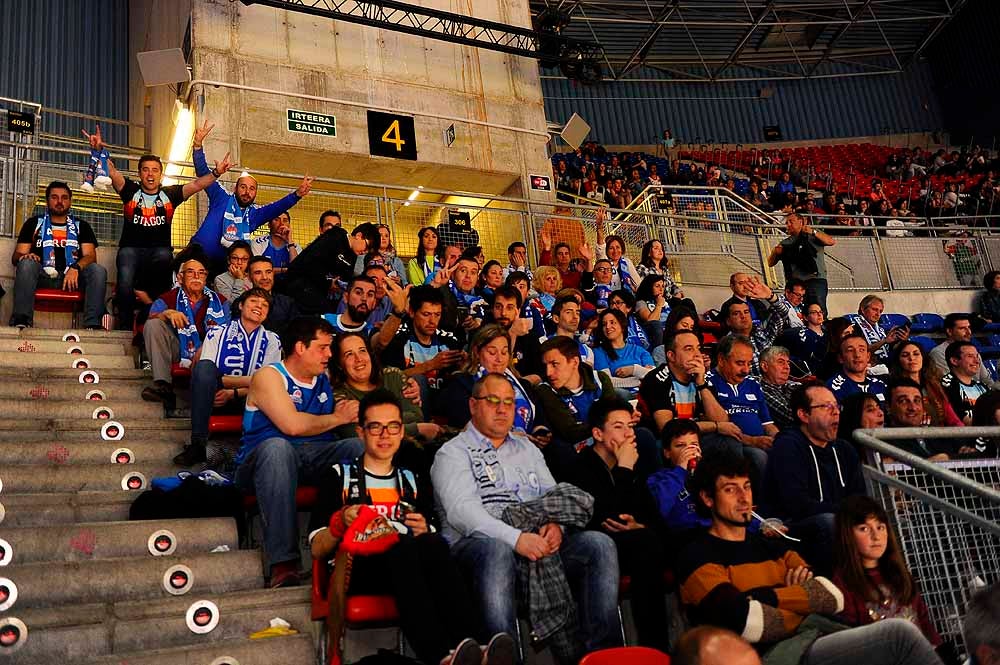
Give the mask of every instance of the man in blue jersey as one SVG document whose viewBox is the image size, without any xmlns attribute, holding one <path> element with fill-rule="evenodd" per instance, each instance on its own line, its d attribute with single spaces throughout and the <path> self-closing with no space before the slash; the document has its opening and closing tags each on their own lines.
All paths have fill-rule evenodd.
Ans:
<svg viewBox="0 0 1000 665">
<path fill-rule="evenodd" d="M 300 558 L 295 499 L 297 484 L 315 482 L 322 473 L 335 463 L 354 459 L 364 451 L 360 439 L 334 440 L 332 431 L 341 425 L 357 422 L 358 402 L 345 400 L 334 403 L 333 391 L 326 373 L 334 329 L 320 317 L 297 318 L 285 330 L 281 339 L 283 361 L 257 371 L 251 379 L 243 425 L 243 442 L 237 457 L 236 484 L 242 491 L 256 495 L 264 527 L 264 546 L 270 565 L 271 588 L 298 585 Z"/>
<path fill-rule="evenodd" d="M 881 407 L 885 410 L 886 386 L 884 382 L 868 373 L 868 369 L 871 356 L 869 341 L 860 333 L 851 333 L 842 338 L 839 349 L 839 354 L 842 370 L 831 378 L 828 385 L 839 403 L 843 403 L 844 398 L 852 394 L 861 392 L 873 394 Z"/>
<path fill-rule="evenodd" d="M 252 232 L 295 205 L 310 192 L 314 178 L 306 176 L 297 189 L 276 202 L 262 206 L 254 205 L 258 187 L 256 179 L 244 171 L 237 181 L 234 191 L 230 193 L 216 181 L 206 188 L 209 199 L 209 210 L 191 241 L 200 245 L 214 265 L 221 264 L 227 247 L 237 240 L 249 241 Z M 203 176 L 210 173 L 202 143 L 215 126 L 206 120 L 203 126 L 195 130 L 192 156 L 197 176 Z"/>
<path fill-rule="evenodd" d="M 254 256 L 265 256 L 271 259 L 275 273 L 279 275 L 286 272 L 288 264 L 298 256 L 302 248 L 290 239 L 290 228 L 291 218 L 288 212 L 284 211 L 269 222 L 269 235 L 252 238 L 250 242 Z"/>
</svg>

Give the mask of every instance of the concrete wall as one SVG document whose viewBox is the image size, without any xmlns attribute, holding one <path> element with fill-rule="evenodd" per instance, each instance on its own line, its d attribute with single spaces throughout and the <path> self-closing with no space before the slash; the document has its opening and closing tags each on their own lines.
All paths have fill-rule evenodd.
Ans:
<svg viewBox="0 0 1000 665">
<path fill-rule="evenodd" d="M 191 6 L 194 77 L 352 101 L 369 105 L 447 115 L 545 131 L 544 111 L 537 65 L 533 60 L 298 13 L 220 0 L 196 0 Z M 196 89 L 195 109 L 217 125 L 205 148 L 211 157 L 219 158 L 228 150 L 243 167 L 371 181 L 499 194 L 518 190 L 522 172 L 548 170 L 544 138 L 456 122 L 455 144 L 447 148 L 442 133 L 453 121 L 430 117 L 415 116 L 418 162 L 369 157 L 366 108 L 221 88 Z M 530 25 L 526 0 L 435 0 L 421 4 L 445 10 L 518 25 Z M 334 114 L 337 120 L 337 137 L 290 133 L 285 125 L 288 108 Z M 161 109 L 154 109 L 158 127 L 166 113 Z M 153 146 L 166 145 L 158 135 Z"/>
</svg>

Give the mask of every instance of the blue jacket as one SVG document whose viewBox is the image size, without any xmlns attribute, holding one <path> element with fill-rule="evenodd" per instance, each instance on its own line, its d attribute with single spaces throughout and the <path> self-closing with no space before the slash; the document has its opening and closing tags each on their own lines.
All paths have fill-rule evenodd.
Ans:
<svg viewBox="0 0 1000 665">
<path fill-rule="evenodd" d="M 223 260 L 227 249 L 221 244 L 224 215 L 228 206 L 231 194 L 216 181 L 205 190 L 209 198 L 209 210 L 191 241 L 200 245 L 211 260 Z M 300 198 L 294 191 L 277 201 L 263 206 L 250 205 L 249 218 L 251 230 L 255 230 L 288 210 L 299 202 Z M 193 159 L 196 174 L 200 177 L 210 172 L 203 149 L 194 149 Z"/>
</svg>

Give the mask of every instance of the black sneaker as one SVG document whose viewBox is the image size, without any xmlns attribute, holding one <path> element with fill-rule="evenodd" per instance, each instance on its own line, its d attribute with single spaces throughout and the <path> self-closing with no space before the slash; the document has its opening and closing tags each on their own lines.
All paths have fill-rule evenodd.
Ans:
<svg viewBox="0 0 1000 665">
<path fill-rule="evenodd" d="M 21 329 L 33 327 L 32 322 L 28 317 L 24 316 L 12 316 L 9 322 L 9 327 L 15 327 Z"/>
<path fill-rule="evenodd" d="M 164 381 L 157 380 L 151 385 L 143 389 L 141 396 L 144 401 L 167 403 L 174 401 L 174 395 L 172 385 Z"/>
<path fill-rule="evenodd" d="M 185 446 L 181 452 L 173 458 L 173 464 L 184 467 L 191 467 L 197 464 L 201 464 L 207 462 L 207 455 L 206 450 L 208 442 L 192 439 L 191 443 Z"/>
</svg>

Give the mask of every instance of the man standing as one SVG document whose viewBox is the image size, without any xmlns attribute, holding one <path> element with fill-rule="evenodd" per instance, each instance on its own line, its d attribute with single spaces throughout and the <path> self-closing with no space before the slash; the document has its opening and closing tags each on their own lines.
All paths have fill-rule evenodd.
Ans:
<svg viewBox="0 0 1000 665">
<path fill-rule="evenodd" d="M 161 293 L 170 288 L 172 255 L 171 224 L 176 207 L 213 183 L 231 168 L 228 153 L 212 171 L 185 184 L 162 187 L 163 167 L 160 158 L 154 155 L 143 155 L 138 160 L 139 183 L 127 178 L 118 171 L 109 158 L 107 162 L 112 185 L 122 200 L 124 221 L 116 259 L 117 271 L 116 301 L 117 309 L 117 328 L 132 331 L 136 305 L 134 285 L 139 274 L 143 274 L 143 281 L 151 286 L 147 290 L 151 294 Z M 92 151 L 103 151 L 105 147 L 99 125 L 93 134 L 83 133 L 89 141 Z"/>
<path fill-rule="evenodd" d="M 354 333 L 360 333 L 367 337 L 372 332 L 372 327 L 368 320 L 376 300 L 376 288 L 374 280 L 365 276 L 356 276 L 349 282 L 345 298 L 346 308 L 341 314 L 324 314 L 323 318 L 334 328 L 335 334 Z"/>
<path fill-rule="evenodd" d="M 840 404 L 848 395 L 860 392 L 873 394 L 884 411 L 886 387 L 885 383 L 876 377 L 869 375 L 868 370 L 871 355 L 868 343 L 864 336 L 859 333 L 850 333 L 842 338 L 839 347 L 839 358 L 842 369 L 828 381 L 828 385 Z"/>
<path fill-rule="evenodd" d="M 971 342 L 973 333 L 970 316 L 964 313 L 951 313 L 946 316 L 944 320 L 945 339 L 928 353 L 942 377 L 952 371 L 946 358 L 946 350 L 952 342 Z M 994 389 L 1000 388 L 1000 383 L 994 381 L 988 368 L 981 362 L 975 378 L 981 383 Z"/>
<path fill-rule="evenodd" d="M 354 268 L 358 257 L 379 246 L 380 240 L 377 225 L 366 221 L 354 228 L 350 235 L 341 226 L 334 226 L 323 232 L 307 246 L 289 266 L 283 291 L 294 298 L 302 314 L 317 315 L 334 311 L 336 302 L 329 296 L 345 285 L 354 275 Z"/>
<path fill-rule="evenodd" d="M 224 299 L 206 286 L 208 273 L 205 259 L 198 247 L 182 252 L 178 277 L 179 285 L 159 297 L 151 306 L 149 317 L 143 329 L 145 348 L 152 367 L 154 383 L 144 388 L 141 394 L 143 400 L 163 403 L 171 410 L 175 402 L 171 370 L 172 363 L 177 362 L 184 366 L 190 366 L 210 327 L 228 325 L 229 311 Z"/>
<path fill-rule="evenodd" d="M 286 295 L 273 291 L 274 281 L 274 275 L 271 259 L 265 256 L 255 256 L 248 261 L 247 275 L 253 287 L 267 292 L 271 298 L 267 317 L 263 324 L 264 328 L 280 335 L 284 329 L 297 315 L 297 308 L 294 301 Z"/>
<path fill-rule="evenodd" d="M 275 274 L 282 274 L 286 272 L 289 263 L 296 258 L 301 250 L 298 244 L 290 240 L 290 214 L 286 211 L 280 214 L 269 222 L 269 234 L 251 239 L 252 252 L 256 256 L 266 256 L 271 259 L 274 267 Z"/>
<path fill-rule="evenodd" d="M 192 434 L 190 443 L 173 460 L 176 465 L 189 467 L 206 461 L 206 451 L 209 432 L 209 423 L 213 408 L 224 408 L 227 413 L 242 413 L 252 376 L 256 370 L 281 360 L 281 344 L 277 335 L 265 329 L 262 325 L 267 317 L 272 299 L 270 294 L 262 289 L 252 288 L 240 296 L 234 304 L 238 317 L 227 325 L 213 327 L 208 330 L 203 343 L 194 356 L 191 383 L 191 410 Z"/>
<path fill-rule="evenodd" d="M 966 425 L 971 425 L 976 401 L 990 389 L 976 378 L 982 364 L 978 350 L 971 342 L 957 341 L 949 345 L 945 354 L 950 372 L 941 378 L 941 383 L 953 409 Z"/>
<path fill-rule="evenodd" d="M 97 260 L 96 250 L 98 242 L 92 228 L 86 221 L 77 219 L 71 214 L 72 192 L 65 182 L 53 181 L 46 188 L 46 213 L 26 220 L 19 233 L 11 260 L 15 267 L 14 302 L 9 325 L 21 328 L 33 326 L 34 298 L 38 287 L 84 292 L 84 328 L 101 329 L 108 272 Z"/>
<path fill-rule="evenodd" d="M 205 188 L 209 198 L 209 208 L 204 220 L 191 240 L 201 246 L 210 260 L 216 264 L 221 263 L 226 248 L 238 241 L 250 242 L 252 232 L 264 224 L 274 219 L 295 205 L 310 192 L 314 178 L 305 176 L 297 190 L 274 202 L 263 206 L 254 205 L 259 183 L 245 170 L 237 180 L 234 191 L 230 193 L 216 181 Z M 196 175 L 203 176 L 210 173 L 203 148 L 203 142 L 214 127 L 206 120 L 202 127 L 195 129 L 192 154 Z"/>
<path fill-rule="evenodd" d="M 785 226 L 788 236 L 772 249 L 766 263 L 772 267 L 782 262 L 786 284 L 794 279 L 802 281 L 805 285 L 806 303 L 818 303 L 826 316 L 827 311 L 826 303 L 828 288 L 825 260 L 825 248 L 836 245 L 835 239 L 825 232 L 813 229 L 806 223 L 804 218 L 796 213 L 790 213 L 785 218 Z"/>
<path fill-rule="evenodd" d="M 295 498 L 298 482 L 315 482 L 336 462 L 353 460 L 364 451 L 360 439 L 334 440 L 332 431 L 342 425 L 357 422 L 358 402 L 346 400 L 335 403 L 333 391 L 326 372 L 333 335 L 330 325 L 318 317 L 300 317 L 290 324 L 281 339 L 283 361 L 257 371 L 251 379 L 244 418 L 242 445 L 236 459 L 235 483 L 245 493 L 257 495 L 264 527 L 264 544 L 270 567 L 270 584 L 272 588 L 298 585 L 300 557 Z"/>
<path fill-rule="evenodd" d="M 525 560 L 561 568 L 572 587 L 579 590 L 575 603 L 584 650 L 588 651 L 621 644 L 617 608 L 619 573 L 615 545 L 605 533 L 565 528 L 550 520 L 536 529 L 522 531 L 504 520 L 505 514 L 558 489 L 536 444 L 512 430 L 514 419 L 514 390 L 503 375 L 489 374 L 475 383 L 469 405 L 472 416 L 469 426 L 436 453 L 431 473 L 437 507 L 442 523 L 442 531 L 460 567 L 471 580 L 489 634 L 514 631 L 516 622 L 518 569 Z M 562 595 L 548 599 L 564 601 L 551 608 L 554 616 L 565 616 L 575 598 Z M 559 661 L 574 664 L 580 653 L 566 653 Z M 530 604 L 537 601 L 534 593 L 521 601 Z"/>
</svg>

